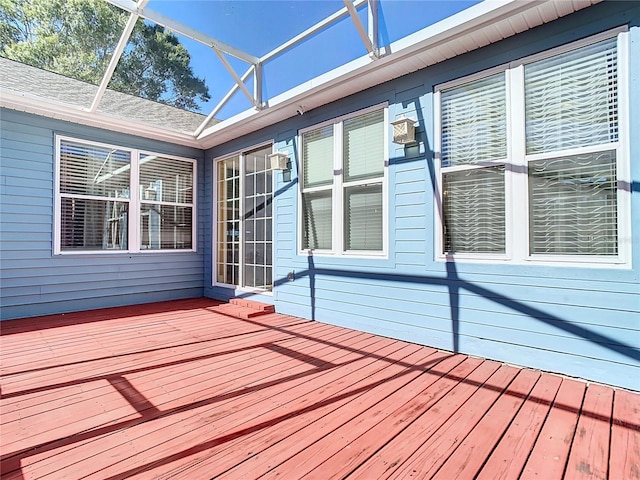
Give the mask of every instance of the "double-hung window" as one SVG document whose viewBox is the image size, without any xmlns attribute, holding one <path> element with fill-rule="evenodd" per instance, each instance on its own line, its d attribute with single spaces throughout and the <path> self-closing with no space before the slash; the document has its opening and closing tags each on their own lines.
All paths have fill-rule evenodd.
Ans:
<svg viewBox="0 0 640 480">
<path fill-rule="evenodd" d="M 195 199 L 194 193 L 195 161 L 58 136 L 56 140 L 57 154 L 56 189 L 56 213 L 54 253 L 109 252 L 135 252 L 151 250 L 193 250 Z"/>
<path fill-rule="evenodd" d="M 387 169 L 386 165 L 387 151 L 386 107 L 377 107 L 306 130 L 301 133 L 301 226 L 300 250 L 335 255 L 382 255 L 386 253 L 387 200 L 386 195 Z"/>
<path fill-rule="evenodd" d="M 620 87 L 622 78 L 620 47 L 623 35 L 611 33 L 545 55 L 541 55 L 437 89 L 440 184 L 440 256 L 455 255 L 464 258 L 498 258 L 506 260 L 624 263 L 627 240 L 628 192 L 619 187 L 627 169 L 624 129 L 624 88 Z"/>
</svg>

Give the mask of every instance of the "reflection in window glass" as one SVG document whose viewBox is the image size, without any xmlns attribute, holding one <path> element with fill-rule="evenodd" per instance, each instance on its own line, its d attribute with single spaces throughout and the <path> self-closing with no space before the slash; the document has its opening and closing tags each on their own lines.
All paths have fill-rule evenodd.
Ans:
<svg viewBox="0 0 640 480">
<path fill-rule="evenodd" d="M 141 249 L 192 249 L 192 207 L 149 204 L 142 204 L 140 213 L 141 229 Z"/>
</svg>

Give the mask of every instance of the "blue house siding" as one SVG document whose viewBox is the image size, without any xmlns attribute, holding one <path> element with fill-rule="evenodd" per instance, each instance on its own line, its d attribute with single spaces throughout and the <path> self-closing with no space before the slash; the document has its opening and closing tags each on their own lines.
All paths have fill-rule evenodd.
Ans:
<svg viewBox="0 0 640 480">
<path fill-rule="evenodd" d="M 635 2 L 605 2 L 559 20 L 331 104 L 205 153 L 209 178 L 211 159 L 270 138 L 276 141 L 276 149 L 290 151 L 293 164 L 291 173 L 276 173 L 274 188 L 274 301 L 277 311 L 442 348 L 640 390 L 640 177 L 640 138 L 633 133 L 640 130 L 640 7 Z M 446 263 L 435 260 L 434 146 L 433 90 L 436 85 L 625 24 L 629 25 L 630 133 L 632 242 L 632 269 L 464 262 Z M 391 120 L 403 114 L 418 119 L 419 145 L 405 148 L 393 144 L 389 145 L 389 255 L 387 259 L 365 259 L 299 255 L 297 250 L 298 222 L 298 188 L 296 175 L 299 159 L 296 132 L 300 129 L 387 101 Z M 208 288 L 204 292 L 215 297 L 221 290 Z"/>
<path fill-rule="evenodd" d="M 2 228 L 0 232 L 1 294 L 0 304 L 1 318 L 5 319 L 181 298 L 203 296 L 203 212 L 198 213 L 197 253 L 171 252 L 166 253 L 53 255 L 53 229 L 55 134 L 67 135 L 81 139 L 108 143 L 201 160 L 202 151 L 109 132 L 10 110 L 2 109 L 1 114 L 1 130 L 0 214 Z M 198 205 L 204 204 L 204 173 L 199 165 L 198 192 Z"/>
</svg>

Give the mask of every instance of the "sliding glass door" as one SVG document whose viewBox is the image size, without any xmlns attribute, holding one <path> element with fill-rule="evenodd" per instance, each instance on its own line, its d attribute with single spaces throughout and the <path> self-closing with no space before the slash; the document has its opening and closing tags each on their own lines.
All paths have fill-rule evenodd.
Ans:
<svg viewBox="0 0 640 480">
<path fill-rule="evenodd" d="M 273 151 L 270 145 L 219 160 L 216 167 L 216 196 L 217 228 L 216 283 L 244 288 L 268 291 L 272 290 L 272 175 L 268 162 L 268 155 Z"/>
</svg>

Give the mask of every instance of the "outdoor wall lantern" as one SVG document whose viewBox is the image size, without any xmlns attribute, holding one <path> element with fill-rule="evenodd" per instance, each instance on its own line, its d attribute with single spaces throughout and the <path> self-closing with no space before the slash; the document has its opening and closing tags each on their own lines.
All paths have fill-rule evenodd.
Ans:
<svg viewBox="0 0 640 480">
<path fill-rule="evenodd" d="M 393 143 L 402 144 L 408 144 L 415 143 L 415 122 L 414 120 L 402 117 L 400 119 L 390 122 L 393 128 Z"/>
<path fill-rule="evenodd" d="M 281 152 L 276 152 L 269 155 L 270 163 L 272 170 L 286 170 L 288 162 L 288 154 Z"/>
</svg>

